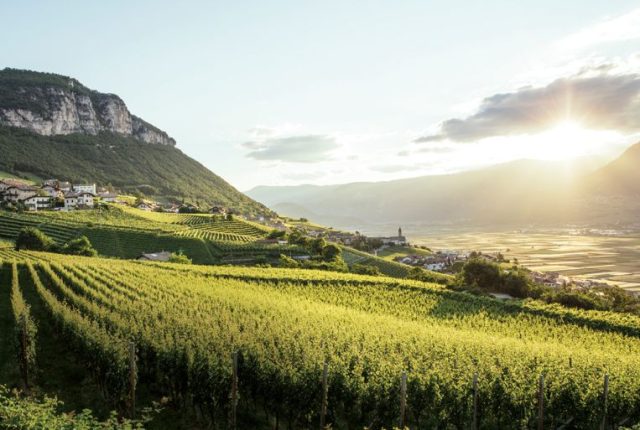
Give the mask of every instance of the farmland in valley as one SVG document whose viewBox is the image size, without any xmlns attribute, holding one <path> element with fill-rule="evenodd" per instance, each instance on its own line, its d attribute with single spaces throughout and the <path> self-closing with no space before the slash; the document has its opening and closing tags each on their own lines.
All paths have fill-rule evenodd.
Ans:
<svg viewBox="0 0 640 430">
<path fill-rule="evenodd" d="M 416 232 L 410 239 L 417 244 L 425 245 L 435 250 L 440 249 L 473 250 L 487 252 L 501 252 L 509 259 L 517 258 L 521 264 L 533 270 L 549 272 L 553 271 L 567 276 L 600 280 L 633 291 L 640 291 L 640 235 L 630 233 L 613 236 L 586 234 L 565 229 L 550 230 L 522 230 L 491 232 L 435 229 L 424 233 Z"/>
</svg>

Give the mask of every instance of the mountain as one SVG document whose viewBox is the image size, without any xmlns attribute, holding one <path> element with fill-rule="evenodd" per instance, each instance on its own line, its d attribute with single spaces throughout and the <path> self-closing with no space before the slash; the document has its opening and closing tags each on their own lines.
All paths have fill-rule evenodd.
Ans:
<svg viewBox="0 0 640 430">
<path fill-rule="evenodd" d="M 292 208 L 317 214 L 316 222 L 326 222 L 328 218 L 338 215 L 344 218 L 359 219 L 375 224 L 398 223 L 488 225 L 518 225 L 534 223 L 545 224 L 588 221 L 590 214 L 602 221 L 602 208 L 592 212 L 586 210 L 594 197 L 581 185 L 597 164 L 594 159 L 584 159 L 574 163 L 525 160 L 516 161 L 483 169 L 453 174 L 428 176 L 384 182 L 365 182 L 326 186 L 305 185 L 290 187 L 256 187 L 246 193 L 273 208 L 288 205 Z M 352 227 L 353 224 L 334 223 L 335 227 Z M 290 216 L 303 215 L 291 210 Z"/>
<path fill-rule="evenodd" d="M 129 112 L 125 103 L 117 95 L 101 93 L 87 88 L 75 79 L 55 74 L 12 69 L 3 69 L 0 75 L 0 171 L 21 176 L 35 176 L 43 179 L 54 178 L 76 182 L 92 181 L 102 185 L 110 184 L 127 192 L 141 192 L 149 196 L 175 201 L 186 201 L 232 208 L 247 214 L 271 214 L 270 210 L 241 193 L 221 178 L 177 149 L 175 140 L 163 131 Z"/>
<path fill-rule="evenodd" d="M 620 157 L 588 176 L 587 180 L 589 187 L 601 195 L 637 197 L 640 193 L 640 142 L 628 148 Z"/>
</svg>

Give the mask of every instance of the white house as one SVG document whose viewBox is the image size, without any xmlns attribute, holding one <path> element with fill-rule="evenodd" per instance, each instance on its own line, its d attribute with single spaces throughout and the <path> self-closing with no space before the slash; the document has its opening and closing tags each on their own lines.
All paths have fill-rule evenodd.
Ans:
<svg viewBox="0 0 640 430">
<path fill-rule="evenodd" d="M 95 183 L 93 184 L 77 184 L 73 185 L 73 191 L 77 193 L 85 192 L 86 193 L 90 193 L 95 196 L 96 194 L 96 185 Z"/>
<path fill-rule="evenodd" d="M 385 245 L 392 245 L 403 246 L 407 244 L 407 241 L 405 236 L 403 236 L 401 227 L 398 230 L 398 234 L 397 236 L 385 237 L 376 237 L 372 239 L 375 239 L 380 240 Z"/>
<path fill-rule="evenodd" d="M 158 261 L 165 262 L 169 261 L 171 257 L 171 253 L 166 251 L 161 251 L 163 252 L 149 253 L 143 253 L 138 259 L 138 260 L 147 261 Z"/>
<path fill-rule="evenodd" d="M 27 198 L 37 195 L 38 189 L 34 187 L 30 186 L 11 186 L 6 188 L 4 192 L 4 200 L 9 201 L 13 203 L 17 203 L 18 201 L 22 201 Z"/>
<path fill-rule="evenodd" d="M 42 191 L 46 193 L 52 198 L 54 198 L 63 197 L 63 193 L 55 186 L 51 185 L 46 185 L 42 187 Z"/>
<path fill-rule="evenodd" d="M 90 193 L 86 192 L 81 192 L 79 193 L 67 193 L 65 196 L 65 208 L 88 207 L 94 207 L 94 195 Z"/>
<path fill-rule="evenodd" d="M 29 197 L 23 200 L 22 201 L 25 206 L 27 210 L 36 211 L 44 209 L 49 209 L 51 206 L 51 196 L 42 196 L 34 195 L 36 196 Z"/>
<path fill-rule="evenodd" d="M 439 272 L 444 270 L 446 268 L 446 264 L 442 262 L 437 262 L 439 263 L 429 263 L 424 265 L 424 266 L 427 270 Z"/>
</svg>

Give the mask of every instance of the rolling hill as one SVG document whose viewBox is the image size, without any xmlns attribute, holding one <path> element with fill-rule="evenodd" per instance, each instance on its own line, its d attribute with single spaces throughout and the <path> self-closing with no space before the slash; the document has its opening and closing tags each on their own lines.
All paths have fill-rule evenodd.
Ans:
<svg viewBox="0 0 640 430">
<path fill-rule="evenodd" d="M 130 113 L 124 103 L 118 96 L 90 90 L 74 79 L 59 75 L 11 69 L 3 69 L 0 75 L 0 171 L 23 177 L 55 178 L 75 182 L 91 181 L 103 185 L 110 184 L 126 192 L 140 192 L 148 196 L 172 200 L 223 206 L 247 214 L 271 214 L 266 207 L 250 199 L 204 166 L 186 155 L 175 147 L 175 140 L 163 131 Z"/>
<path fill-rule="evenodd" d="M 357 219 L 372 223 L 472 224 L 476 225 L 493 224 L 551 223 L 582 219 L 585 196 L 581 181 L 593 168 L 594 160 L 588 159 L 576 164 L 527 160 L 522 160 L 473 171 L 444 175 L 428 176 L 384 182 L 370 183 L 365 182 L 326 186 L 303 185 L 295 187 L 256 187 L 246 193 L 273 208 L 287 208 L 283 213 L 290 216 L 303 216 L 307 213 L 317 214 L 314 220 L 340 227 L 349 227 L 355 224 L 339 223 L 338 215 L 343 219 Z"/>
</svg>

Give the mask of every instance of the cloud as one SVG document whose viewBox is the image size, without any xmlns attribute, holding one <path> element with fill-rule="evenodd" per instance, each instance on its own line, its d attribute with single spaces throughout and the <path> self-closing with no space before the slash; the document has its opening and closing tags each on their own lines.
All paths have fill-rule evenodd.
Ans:
<svg viewBox="0 0 640 430">
<path fill-rule="evenodd" d="M 247 157 L 259 160 L 271 160 L 298 163 L 312 163 L 331 160 L 330 152 L 340 147 L 333 137 L 322 135 L 299 135 L 285 137 L 269 138 L 259 141 L 252 141 L 246 142 L 242 145 L 251 151 L 247 154 Z"/>
<path fill-rule="evenodd" d="M 406 171 L 417 171 L 422 169 L 426 167 L 425 165 L 419 165 L 395 164 L 393 165 L 382 165 L 374 166 L 370 167 L 370 170 L 383 173 L 394 173 Z"/>
<path fill-rule="evenodd" d="M 490 137 L 539 133 L 568 118 L 580 123 L 584 127 L 593 129 L 614 130 L 628 133 L 640 131 L 640 75 L 632 73 L 614 75 L 608 74 L 591 75 L 583 72 L 581 74 L 558 79 L 543 87 L 523 87 L 513 92 L 496 94 L 484 99 L 475 113 L 464 119 L 453 118 L 443 122 L 438 132 L 415 139 L 418 143 L 436 142 L 446 140 L 458 142 L 472 142 Z"/>
<path fill-rule="evenodd" d="M 587 48 L 594 45 L 606 43 L 628 41 L 640 38 L 640 7 L 625 14 L 619 16 L 606 19 L 599 23 L 583 29 L 568 36 L 559 41 L 557 45 L 562 49 L 574 50 Z"/>
</svg>

